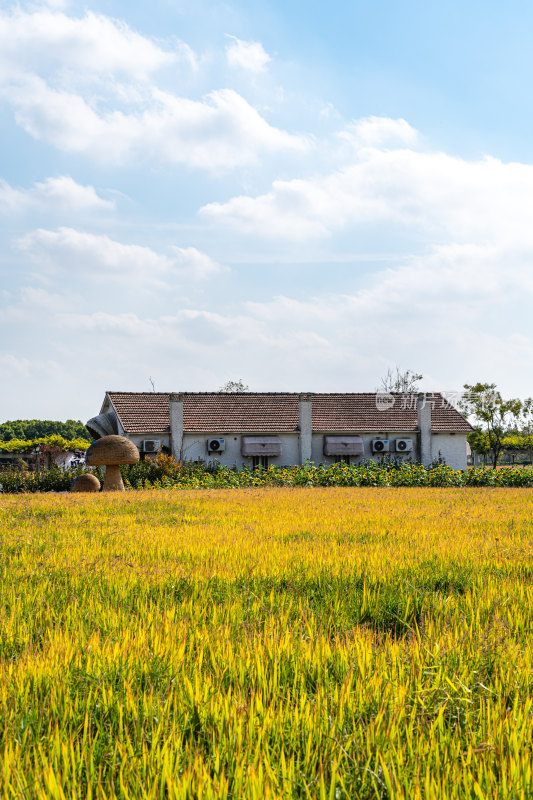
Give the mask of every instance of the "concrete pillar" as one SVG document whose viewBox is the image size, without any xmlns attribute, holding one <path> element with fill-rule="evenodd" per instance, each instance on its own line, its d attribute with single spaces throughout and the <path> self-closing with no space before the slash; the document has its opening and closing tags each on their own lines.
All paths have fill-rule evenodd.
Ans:
<svg viewBox="0 0 533 800">
<path fill-rule="evenodd" d="M 299 394 L 299 428 L 300 432 L 299 449 L 300 464 L 304 464 L 306 461 L 311 459 L 312 453 L 312 400 L 310 394 Z"/>
<path fill-rule="evenodd" d="M 425 466 L 429 466 L 432 462 L 432 454 L 431 410 L 431 406 L 432 402 L 431 397 L 423 393 L 419 393 L 417 400 L 418 423 L 419 435 L 419 460 Z"/>
<path fill-rule="evenodd" d="M 172 456 L 178 461 L 182 460 L 183 452 L 183 394 L 172 393 L 169 397 L 170 415 L 170 439 Z"/>
</svg>

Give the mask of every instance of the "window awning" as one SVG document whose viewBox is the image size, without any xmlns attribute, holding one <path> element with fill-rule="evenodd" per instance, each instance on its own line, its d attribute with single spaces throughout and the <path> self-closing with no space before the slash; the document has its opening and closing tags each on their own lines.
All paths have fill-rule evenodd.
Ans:
<svg viewBox="0 0 533 800">
<path fill-rule="evenodd" d="M 282 443 L 278 436 L 242 436 L 241 454 L 245 457 L 264 456 L 277 457 L 282 455 Z"/>
<path fill-rule="evenodd" d="M 324 436 L 324 455 L 328 456 L 347 455 L 364 455 L 364 446 L 362 437 L 358 436 Z"/>
</svg>

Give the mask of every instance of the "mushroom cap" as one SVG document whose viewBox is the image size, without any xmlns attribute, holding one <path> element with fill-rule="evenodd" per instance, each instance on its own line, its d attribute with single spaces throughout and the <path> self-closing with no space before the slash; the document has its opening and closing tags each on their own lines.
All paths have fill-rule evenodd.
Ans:
<svg viewBox="0 0 533 800">
<path fill-rule="evenodd" d="M 140 457 L 138 448 L 128 439 L 124 437 L 116 435 L 111 435 L 103 437 L 95 442 L 88 448 L 86 462 L 92 466 L 106 466 L 125 464 L 133 464 L 138 462 Z"/>
<path fill-rule="evenodd" d="M 76 478 L 72 483 L 70 489 L 71 492 L 98 492 L 100 489 L 100 482 L 96 476 L 90 473 L 83 473 Z"/>
</svg>

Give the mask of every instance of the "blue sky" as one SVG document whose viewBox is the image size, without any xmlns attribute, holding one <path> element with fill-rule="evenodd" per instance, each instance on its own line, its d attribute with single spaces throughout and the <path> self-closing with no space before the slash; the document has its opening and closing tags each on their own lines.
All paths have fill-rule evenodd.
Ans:
<svg viewBox="0 0 533 800">
<path fill-rule="evenodd" d="M 531 395 L 528 369 L 533 353 L 531 315 L 533 236 L 532 7 L 524 2 L 497 3 L 347 2 L 179 2 L 160 0 L 149 3 L 0 2 L 0 375 L 0 419 L 89 417 L 97 411 L 105 390 L 150 390 L 150 376 L 158 390 L 215 390 L 229 378 L 242 378 L 254 390 L 373 391 L 388 368 L 398 365 L 424 373 L 426 389 L 451 391 L 475 380 L 495 380 L 506 394 Z"/>
</svg>

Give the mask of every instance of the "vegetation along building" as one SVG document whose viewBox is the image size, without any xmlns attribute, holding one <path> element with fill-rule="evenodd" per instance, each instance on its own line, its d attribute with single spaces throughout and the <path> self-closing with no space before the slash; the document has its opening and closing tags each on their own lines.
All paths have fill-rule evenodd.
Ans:
<svg viewBox="0 0 533 800">
<path fill-rule="evenodd" d="M 100 414 L 88 421 L 87 426 L 94 438 L 115 434 L 126 436 L 148 457 L 161 451 L 169 453 L 179 460 L 217 461 L 230 467 L 304 464 L 307 460 L 328 464 L 341 460 L 359 464 L 362 460 L 390 458 L 409 459 L 428 465 L 439 460 L 455 468 L 467 468 L 467 435 L 473 428 L 441 394 L 311 393 L 145 393 L 108 391 L 105 396 Z"/>
</svg>

